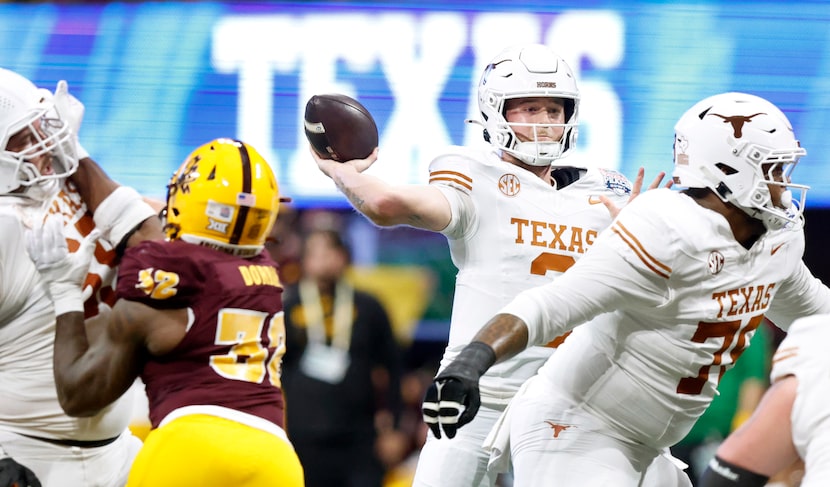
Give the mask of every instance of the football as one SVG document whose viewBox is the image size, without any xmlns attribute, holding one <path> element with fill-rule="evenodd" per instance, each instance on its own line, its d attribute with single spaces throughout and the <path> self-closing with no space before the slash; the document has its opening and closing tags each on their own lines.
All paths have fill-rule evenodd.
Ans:
<svg viewBox="0 0 830 487">
<path fill-rule="evenodd" d="M 378 145 L 378 130 L 374 119 L 367 109 L 355 99 L 342 94 L 321 94 L 312 96 L 306 104 L 304 120 L 305 135 L 313 148 L 322 158 L 331 159 L 340 162 L 368 157 Z"/>
</svg>

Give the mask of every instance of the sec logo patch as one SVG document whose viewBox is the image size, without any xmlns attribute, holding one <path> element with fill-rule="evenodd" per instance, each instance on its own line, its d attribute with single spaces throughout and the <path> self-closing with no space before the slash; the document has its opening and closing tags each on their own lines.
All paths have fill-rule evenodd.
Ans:
<svg viewBox="0 0 830 487">
<path fill-rule="evenodd" d="M 521 186 L 519 178 L 513 174 L 508 173 L 503 175 L 499 178 L 498 185 L 500 191 L 507 196 L 513 197 L 519 193 Z"/>
</svg>

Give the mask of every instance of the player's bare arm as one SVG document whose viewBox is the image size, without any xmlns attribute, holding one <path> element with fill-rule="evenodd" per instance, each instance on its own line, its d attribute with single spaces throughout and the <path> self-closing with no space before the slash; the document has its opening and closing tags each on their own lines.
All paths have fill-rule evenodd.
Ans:
<svg viewBox="0 0 830 487">
<path fill-rule="evenodd" d="M 393 186 L 376 177 L 363 172 L 377 159 L 377 149 L 366 159 L 347 161 L 342 163 L 327 159 L 320 158 L 315 152 L 310 150 L 321 171 L 332 179 L 338 188 L 347 198 L 354 207 L 378 226 L 407 225 L 433 231 L 440 231 L 446 227 L 451 217 L 449 203 L 438 188 L 426 185 Z"/>
<path fill-rule="evenodd" d="M 143 354 L 160 355 L 167 353 L 179 343 L 184 336 L 187 323 L 186 309 L 158 310 L 143 304 L 122 299 L 117 302 L 106 324 L 106 330 L 93 340 L 86 331 L 82 312 L 70 312 L 58 316 L 55 344 L 54 370 L 60 403 L 66 413 L 72 416 L 91 416 L 117 399 L 131 386 L 139 374 Z"/>
<path fill-rule="evenodd" d="M 491 347 L 494 351 L 498 362 L 510 358 L 525 349 L 528 343 L 528 329 L 524 321 L 511 314 L 501 313 L 493 317 L 475 336 L 472 340 L 481 342 Z"/>
<path fill-rule="evenodd" d="M 756 410 L 750 418 L 723 442 L 717 451 L 717 457 L 756 473 L 771 476 L 789 466 L 799 458 L 798 454 L 792 442 L 791 424 L 790 420 L 799 380 L 794 376 L 789 376 L 774 383 L 769 389 Z M 764 448 L 759 449 L 758 444 L 763 444 Z"/>
</svg>

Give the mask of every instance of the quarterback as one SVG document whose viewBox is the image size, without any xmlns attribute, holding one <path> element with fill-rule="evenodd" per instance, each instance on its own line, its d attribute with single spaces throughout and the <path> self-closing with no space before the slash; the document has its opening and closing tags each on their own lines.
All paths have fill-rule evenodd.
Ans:
<svg viewBox="0 0 830 487">
<path fill-rule="evenodd" d="M 392 186 L 364 172 L 375 160 L 376 154 L 367 159 L 338 163 L 314 156 L 321 171 L 331 178 L 354 207 L 379 226 L 406 225 L 441 233 L 447 238 L 453 262 L 458 269 L 449 338 L 440 367 L 446 367 L 473 337 L 484 322 L 521 291 L 550 281 L 577 262 L 611 222 L 610 207 L 624 206 L 633 194 L 629 180 L 615 171 L 568 166 L 566 158 L 576 143 L 580 96 L 571 68 L 546 45 L 529 45 L 508 48 L 496 56 L 484 70 L 479 83 L 478 101 L 487 145 L 480 147 L 452 147 L 429 164 L 429 185 Z M 423 487 L 455 485 L 493 487 L 497 474 L 487 470 L 488 456 L 481 444 L 521 384 L 536 372 L 564 337 L 565 331 L 493 367 L 481 379 L 481 411 L 467 429 L 441 436 L 434 413 L 424 416 L 431 429 L 420 455 L 413 485 Z M 433 396 L 425 398 L 424 409 L 437 414 L 438 404 Z"/>
</svg>

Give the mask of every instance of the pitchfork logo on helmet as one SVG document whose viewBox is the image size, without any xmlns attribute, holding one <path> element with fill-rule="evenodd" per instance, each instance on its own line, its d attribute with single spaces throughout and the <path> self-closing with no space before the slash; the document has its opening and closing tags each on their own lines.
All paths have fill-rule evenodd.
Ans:
<svg viewBox="0 0 830 487">
<path fill-rule="evenodd" d="M 482 121 L 467 121 L 484 125 L 484 139 L 497 148 L 507 152 L 526 164 L 537 166 L 548 166 L 567 154 L 574 148 L 577 136 L 579 93 L 573 73 L 565 61 L 545 45 L 528 45 L 509 48 L 497 55 L 485 69 L 479 83 L 478 100 Z M 510 99 L 545 97 L 561 99 L 565 107 L 565 124 L 523 124 L 533 127 L 534 133 L 544 126 L 561 126 L 565 129 L 560 141 L 519 141 L 513 128 L 505 117 L 505 101 Z"/>
<path fill-rule="evenodd" d="M 751 216 L 762 221 L 768 229 L 778 229 L 790 224 L 800 226 L 803 221 L 802 215 L 808 186 L 791 182 L 791 175 L 800 158 L 807 154 L 795 137 L 791 124 L 782 111 L 765 99 L 749 94 L 732 92 L 716 95 L 698 102 L 681 117 L 675 126 L 674 167 L 673 180 L 678 186 L 692 188 L 711 188 L 723 201 L 733 203 Z M 779 186 L 785 189 L 777 206 L 772 200 L 769 186 Z M 791 190 L 797 190 L 800 196 L 794 202 Z"/>
<path fill-rule="evenodd" d="M 254 256 L 261 252 L 276 219 L 280 202 L 277 180 L 269 164 L 250 145 L 231 139 L 217 139 L 198 148 L 190 154 L 173 176 L 168 187 L 167 207 L 164 211 L 166 236 L 170 240 L 180 239 L 189 242 L 207 246 L 243 257 Z"/>
<path fill-rule="evenodd" d="M 38 201 L 46 201 L 58 192 L 61 181 L 75 172 L 78 166 L 78 159 L 71 139 L 72 135 L 67 125 L 61 120 L 52 100 L 52 94 L 46 90 L 39 90 L 31 81 L 12 71 L 0 67 L 0 195 L 12 194 L 26 197 Z M 9 142 L 18 139 L 25 141 L 22 145 L 10 148 Z M 42 171 L 33 161 L 42 160 Z"/>
</svg>

